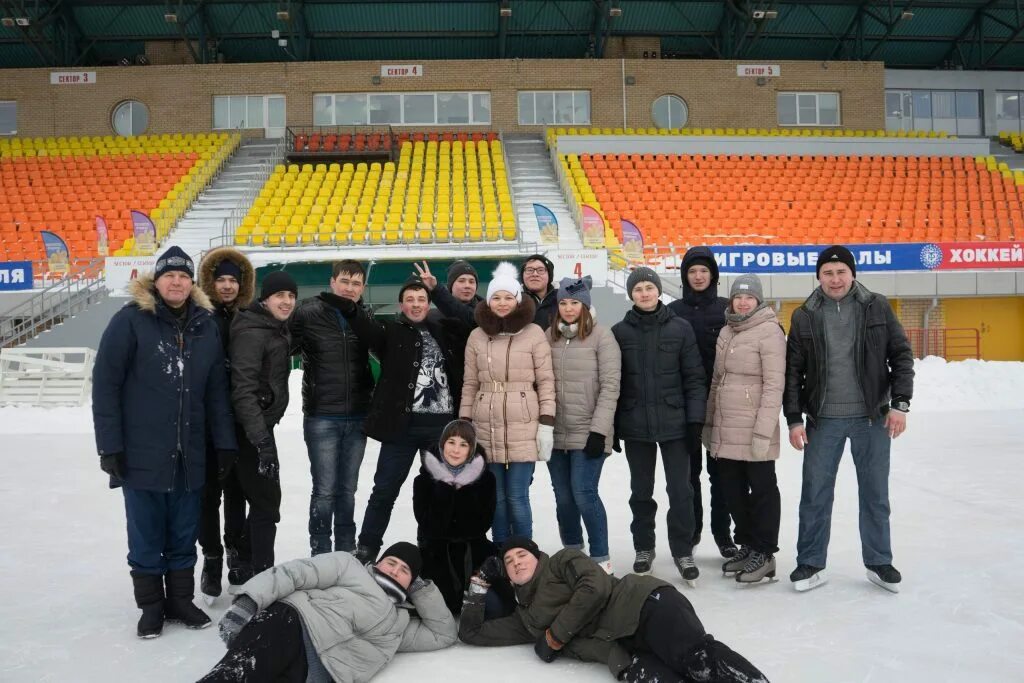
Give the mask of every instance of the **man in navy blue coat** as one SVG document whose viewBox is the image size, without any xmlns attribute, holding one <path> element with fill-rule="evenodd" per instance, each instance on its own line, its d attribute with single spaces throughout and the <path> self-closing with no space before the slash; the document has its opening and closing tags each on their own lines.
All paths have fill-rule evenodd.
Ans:
<svg viewBox="0 0 1024 683">
<path fill-rule="evenodd" d="M 230 460 L 237 449 L 223 347 L 208 297 L 194 283 L 194 263 L 179 247 L 172 247 L 159 257 L 153 277 L 141 277 L 130 285 L 133 300 L 116 313 L 101 338 L 93 375 L 93 418 L 101 469 L 110 476 L 110 486 L 122 488 L 126 511 L 130 567 L 136 601 L 143 614 L 136 630 L 141 639 L 159 636 L 165 619 L 180 621 L 190 628 L 203 628 L 211 624 L 207 615 L 193 604 L 197 538 L 206 456 Z M 217 453 L 205 453 L 207 424 Z"/>
</svg>

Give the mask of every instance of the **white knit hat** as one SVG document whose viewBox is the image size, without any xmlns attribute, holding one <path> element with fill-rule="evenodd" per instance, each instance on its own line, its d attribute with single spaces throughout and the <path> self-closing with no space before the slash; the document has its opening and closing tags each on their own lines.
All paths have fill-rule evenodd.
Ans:
<svg viewBox="0 0 1024 683">
<path fill-rule="evenodd" d="M 502 261 L 496 268 L 487 289 L 487 301 L 489 302 L 494 294 L 500 291 L 508 292 L 513 295 L 519 304 L 522 300 L 522 286 L 518 279 L 518 272 L 515 266 L 508 262 Z"/>
</svg>

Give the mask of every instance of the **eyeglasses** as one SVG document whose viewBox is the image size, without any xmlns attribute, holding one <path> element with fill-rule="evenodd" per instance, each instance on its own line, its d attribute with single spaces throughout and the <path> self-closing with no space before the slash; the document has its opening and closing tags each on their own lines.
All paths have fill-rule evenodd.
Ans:
<svg viewBox="0 0 1024 683">
<path fill-rule="evenodd" d="M 544 267 L 538 267 L 534 268 L 525 268 L 523 271 L 524 275 L 538 275 L 546 273 L 547 269 Z"/>
</svg>

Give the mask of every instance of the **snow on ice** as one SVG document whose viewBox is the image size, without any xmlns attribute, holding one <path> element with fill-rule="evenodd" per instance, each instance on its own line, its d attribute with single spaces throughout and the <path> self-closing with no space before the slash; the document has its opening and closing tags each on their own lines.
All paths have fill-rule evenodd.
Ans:
<svg viewBox="0 0 1024 683">
<path fill-rule="evenodd" d="M 929 358 L 919 362 L 915 395 L 906 434 L 894 443 L 891 481 L 894 563 L 905 575 L 900 595 L 888 594 L 865 580 L 858 539 L 855 473 L 849 457 L 844 458 L 837 488 L 829 559 L 830 583 L 807 594 L 795 594 L 786 577 L 794 566 L 802 456 L 785 445 L 778 469 L 783 505 L 778 584 L 742 587 L 720 576 L 721 561 L 707 531 L 695 555 L 702 574 L 697 589 L 685 587 L 672 566 L 665 536 L 665 496 L 659 489 L 659 542 L 655 573 L 672 580 L 694 604 L 708 631 L 751 659 L 773 682 L 1020 681 L 1024 670 L 1024 547 L 1020 530 L 1024 507 L 1020 490 L 1024 469 L 1024 363 L 950 362 Z M 156 641 L 135 638 L 136 611 L 127 566 L 123 502 L 119 492 L 108 490 L 96 458 L 89 408 L 20 408 L 0 407 L 0 581 L 0 681 L 191 681 L 206 673 L 225 652 L 214 628 L 196 632 L 169 623 Z M 481 681 L 611 681 L 605 666 L 560 660 L 544 665 L 527 646 L 496 650 L 458 645 L 444 653 L 399 655 L 376 680 L 429 682 L 459 679 Z M 310 479 L 301 428 L 300 374 L 292 374 L 292 405 L 277 434 L 282 464 L 283 507 L 277 545 L 279 561 L 308 554 L 307 522 Z M 620 573 L 632 564 L 627 468 L 621 455 L 610 457 L 600 486 L 609 517 L 612 561 Z M 532 490 L 536 539 L 545 551 L 559 548 L 551 489 L 545 466 L 539 466 Z M 415 539 L 410 478 L 397 504 L 385 542 Z M 371 486 L 378 446 L 370 442 L 361 472 L 357 504 L 358 523 Z M 225 594 L 209 612 L 217 620 L 229 603 Z"/>
</svg>

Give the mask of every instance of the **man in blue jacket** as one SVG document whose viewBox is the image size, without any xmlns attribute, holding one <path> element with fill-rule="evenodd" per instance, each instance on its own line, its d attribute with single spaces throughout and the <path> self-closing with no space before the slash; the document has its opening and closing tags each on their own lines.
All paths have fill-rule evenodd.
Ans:
<svg viewBox="0 0 1024 683">
<path fill-rule="evenodd" d="M 206 428 L 209 423 L 216 456 L 230 462 L 237 450 L 223 348 L 208 297 L 194 283 L 194 263 L 179 247 L 171 247 L 157 259 L 154 276 L 141 277 L 130 285 L 133 299 L 114 316 L 100 341 L 93 376 L 93 418 L 101 469 L 110 476 L 110 487 L 121 487 L 125 502 L 129 551 L 128 557 L 137 605 L 143 610 L 136 632 L 141 639 L 159 636 L 165 619 L 180 621 L 190 628 L 203 628 L 211 624 L 207 615 L 193 604 L 196 549 L 202 490 L 205 478 Z"/>
</svg>

